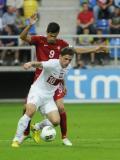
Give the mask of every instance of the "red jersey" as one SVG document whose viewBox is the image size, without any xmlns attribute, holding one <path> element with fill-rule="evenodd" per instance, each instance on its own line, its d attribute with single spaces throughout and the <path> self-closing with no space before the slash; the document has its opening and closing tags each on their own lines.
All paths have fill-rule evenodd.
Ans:
<svg viewBox="0 0 120 160">
<path fill-rule="evenodd" d="M 79 19 L 82 24 L 86 24 L 91 21 L 92 18 L 94 18 L 93 13 L 92 11 L 83 12 L 85 11 L 81 12 L 80 12 L 77 17 L 78 21 Z"/>
<path fill-rule="evenodd" d="M 50 59 L 58 59 L 60 54 L 61 49 L 68 46 L 68 43 L 63 40 L 59 39 L 56 39 L 56 42 L 53 44 L 49 44 L 47 41 L 47 37 L 41 36 L 32 36 L 31 39 L 31 44 L 35 45 L 36 49 L 36 55 L 37 61 L 46 61 Z M 35 80 L 38 77 L 41 72 L 41 70 L 40 69 L 36 69 L 35 76 Z"/>
</svg>

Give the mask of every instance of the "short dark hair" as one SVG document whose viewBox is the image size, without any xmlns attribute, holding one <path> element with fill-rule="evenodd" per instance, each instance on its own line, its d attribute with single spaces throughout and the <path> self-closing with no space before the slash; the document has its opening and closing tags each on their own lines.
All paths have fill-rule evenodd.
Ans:
<svg viewBox="0 0 120 160">
<path fill-rule="evenodd" d="M 51 22 L 50 24 L 49 22 L 47 29 L 47 33 L 59 33 L 60 29 L 60 28 L 59 24 L 55 22 Z"/>
<path fill-rule="evenodd" d="M 76 52 L 74 48 L 72 47 L 66 47 L 61 50 L 61 54 L 60 55 L 62 56 L 67 55 L 74 56 L 74 55 Z"/>
<path fill-rule="evenodd" d="M 88 2 L 83 2 L 82 5 L 83 6 L 87 4 L 88 6 Z"/>
</svg>

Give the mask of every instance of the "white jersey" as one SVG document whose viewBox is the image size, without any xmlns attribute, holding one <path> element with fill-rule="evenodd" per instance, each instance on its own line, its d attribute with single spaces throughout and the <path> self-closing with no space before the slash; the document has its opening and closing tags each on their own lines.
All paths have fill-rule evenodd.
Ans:
<svg viewBox="0 0 120 160">
<path fill-rule="evenodd" d="M 60 64 L 59 59 L 50 59 L 50 60 L 42 62 L 43 68 L 42 72 L 35 82 L 34 81 L 33 85 L 30 87 L 33 88 L 39 92 L 39 94 L 43 96 L 43 97 L 47 97 L 48 98 L 53 97 L 54 93 L 58 87 L 59 83 L 63 81 L 64 79 L 64 77 L 67 71 L 70 67 L 70 65 L 66 68 L 62 68 Z"/>
</svg>

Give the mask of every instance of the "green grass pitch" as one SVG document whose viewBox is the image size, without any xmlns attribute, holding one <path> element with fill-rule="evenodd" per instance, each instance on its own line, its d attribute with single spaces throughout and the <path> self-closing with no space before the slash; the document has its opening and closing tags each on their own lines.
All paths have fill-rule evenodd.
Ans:
<svg viewBox="0 0 120 160">
<path fill-rule="evenodd" d="M 57 136 L 54 142 L 45 142 L 41 141 L 41 144 L 37 144 L 31 139 L 26 140 L 20 147 L 16 149 L 11 147 L 11 142 L 15 132 L 18 120 L 22 114 L 22 110 L 23 104 L 21 103 L 0 103 L 0 160 L 119 160 L 120 158 L 120 104 L 65 104 L 68 117 L 68 133 L 69 137 L 73 143 L 73 147 L 67 147 L 61 144 L 60 132 L 59 127 L 56 128 L 57 132 Z M 32 121 L 35 122 L 41 119 L 41 115 L 37 112 Z"/>
</svg>

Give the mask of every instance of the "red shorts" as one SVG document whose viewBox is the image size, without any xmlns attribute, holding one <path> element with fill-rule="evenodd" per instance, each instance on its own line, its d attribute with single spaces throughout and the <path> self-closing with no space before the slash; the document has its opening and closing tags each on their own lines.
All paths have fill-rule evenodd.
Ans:
<svg viewBox="0 0 120 160">
<path fill-rule="evenodd" d="M 55 91 L 54 97 L 53 97 L 55 101 L 64 97 L 65 95 L 64 91 L 63 90 L 63 85 L 58 86 L 60 87 Z"/>
</svg>

